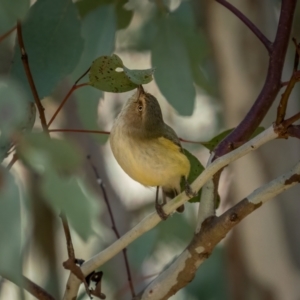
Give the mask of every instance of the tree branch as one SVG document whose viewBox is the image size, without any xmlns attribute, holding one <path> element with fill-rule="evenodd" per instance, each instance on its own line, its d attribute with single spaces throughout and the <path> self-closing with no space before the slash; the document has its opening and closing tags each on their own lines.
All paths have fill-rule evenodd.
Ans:
<svg viewBox="0 0 300 300">
<path fill-rule="evenodd" d="M 296 2 L 296 0 L 282 0 L 281 12 L 277 31 L 271 54 L 269 60 L 269 66 L 266 79 L 263 87 L 257 99 L 245 117 L 232 133 L 227 136 L 218 146 L 215 152 L 215 158 L 219 157 L 231 151 L 230 144 L 235 143 L 243 143 L 248 139 L 259 125 L 272 105 L 281 87 L 281 83 L 282 71 L 292 25 Z"/>
<path fill-rule="evenodd" d="M 300 76 L 300 72 L 298 70 L 297 72 L 299 61 L 299 45 L 300 47 L 299 43 L 298 45 L 295 39 L 293 39 L 293 41 L 295 45 L 295 52 L 294 65 L 293 72 L 285 90 L 283 94 L 282 95 L 280 102 L 278 106 L 277 111 L 276 125 L 279 126 L 284 120 L 286 112 L 288 101 L 291 93 L 297 81 L 299 81 Z"/>
<path fill-rule="evenodd" d="M 110 246 L 87 261 L 81 266 L 83 274 L 88 274 L 102 265 L 121 251 L 137 238 L 157 225 L 162 220 L 155 211 L 154 212 L 149 215 L 133 228 Z M 242 146 L 231 152 L 217 159 L 207 167 L 193 183 L 191 186 L 193 190 L 198 190 L 218 171 L 230 163 L 262 146 L 264 144 L 274 139 L 278 136 L 275 132 L 273 126 L 272 126 Z M 171 214 L 180 206 L 189 200 L 185 192 L 184 192 L 179 195 L 170 201 L 163 207 L 166 214 Z M 64 300 L 72 300 L 77 294 L 80 282 L 73 274 L 71 274 L 68 281 L 66 291 L 64 296 Z"/>
<path fill-rule="evenodd" d="M 256 37 L 260 40 L 267 50 L 269 54 L 272 52 L 272 44 L 262 32 L 242 13 L 235 7 L 231 4 L 225 0 L 215 0 L 219 3 L 225 7 L 230 11 L 237 17 L 254 33 Z"/>
<path fill-rule="evenodd" d="M 32 295 L 38 299 L 41 300 L 54 300 L 56 299 L 42 288 L 33 282 L 29 279 L 27 277 L 23 276 L 24 288 L 25 289 Z"/>
<path fill-rule="evenodd" d="M 300 162 L 294 168 L 274 180 L 252 192 L 250 195 L 228 210 L 219 217 L 213 217 L 205 221 L 200 232 L 195 235 L 189 245 L 177 259 L 150 284 L 139 296 L 136 300 L 157 300 L 168 299 L 178 291 L 188 284 L 193 279 L 198 268 L 211 254 L 216 245 L 226 236 L 228 232 L 242 220 L 251 213 L 269 200 L 300 182 Z"/>
<path fill-rule="evenodd" d="M 101 189 L 109 214 L 111 222 L 112 229 L 114 232 L 118 240 L 120 237 L 120 235 L 117 228 L 112 211 L 108 198 L 103 182 L 100 177 L 96 167 L 93 165 L 91 161 L 91 166 L 94 172 L 98 184 Z M 127 248 L 122 249 L 125 264 L 128 281 L 131 292 L 132 298 L 136 296 L 134 288 L 128 259 L 127 254 Z M 90 159 L 90 156 L 88 156 L 88 159 Z"/>
</svg>

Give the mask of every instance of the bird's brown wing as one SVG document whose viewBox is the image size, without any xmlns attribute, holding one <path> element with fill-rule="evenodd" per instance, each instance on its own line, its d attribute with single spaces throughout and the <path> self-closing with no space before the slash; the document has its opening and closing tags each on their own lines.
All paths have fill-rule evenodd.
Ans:
<svg viewBox="0 0 300 300">
<path fill-rule="evenodd" d="M 169 126 L 166 123 L 165 125 L 165 129 L 162 136 L 171 141 L 175 144 L 179 146 L 181 150 L 181 152 L 183 152 L 183 148 L 182 147 L 179 139 L 177 135 L 173 129 Z"/>
</svg>

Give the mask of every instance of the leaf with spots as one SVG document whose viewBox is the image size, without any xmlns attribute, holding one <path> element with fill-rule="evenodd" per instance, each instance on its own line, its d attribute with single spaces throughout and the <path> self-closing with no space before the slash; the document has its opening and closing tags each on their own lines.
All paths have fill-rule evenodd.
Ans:
<svg viewBox="0 0 300 300">
<path fill-rule="evenodd" d="M 138 87 L 138 85 L 145 84 L 149 83 L 153 78 L 152 75 L 155 69 L 139 70 L 131 70 L 125 67 L 121 59 L 117 55 L 113 54 L 112 56 L 102 56 L 96 59 L 92 64 L 89 75 L 89 84 L 94 87 L 103 91 L 109 92 L 113 92 L 117 93 L 126 92 L 134 89 Z"/>
</svg>

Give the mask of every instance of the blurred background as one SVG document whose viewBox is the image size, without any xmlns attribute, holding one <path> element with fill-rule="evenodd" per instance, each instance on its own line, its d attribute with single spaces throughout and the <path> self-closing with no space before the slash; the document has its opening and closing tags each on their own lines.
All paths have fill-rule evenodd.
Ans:
<svg viewBox="0 0 300 300">
<path fill-rule="evenodd" d="M 95 57 L 117 53 L 129 69 L 144 69 L 155 67 L 154 81 L 144 86 L 145 90 L 156 96 L 160 103 L 166 123 L 173 127 L 180 138 L 193 141 L 208 141 L 223 130 L 236 127 L 253 104 L 263 85 L 268 67 L 268 53 L 248 28 L 229 11 L 214 1 L 155 0 L 105 1 L 81 0 L 74 4 L 81 27 L 76 29 L 70 22 L 70 32 L 80 30 L 82 50 L 74 68 L 56 84 L 50 93 L 41 96 L 48 121 L 77 78 L 85 72 Z M 211 257 L 200 267 L 194 280 L 170 299 L 207 300 L 253 300 L 300 300 L 300 237 L 298 233 L 300 208 L 299 197 L 300 188 L 296 186 L 260 208 L 238 225 L 214 251 Z M 117 164 L 110 149 L 107 135 L 69 132 L 52 134 L 51 136 L 71 141 L 83 158 L 78 175 L 84 183 L 84 194 L 96 211 L 91 222 L 92 231 L 83 239 L 78 230 L 71 229 L 76 257 L 87 259 L 105 248 L 116 240 L 102 193 L 90 163 L 84 158 L 90 154 L 92 164 L 96 167 L 106 190 L 118 231 L 122 235 L 154 210 L 155 189 L 144 187 L 130 179 Z M 22 221 L 22 262 L 23 274 L 46 289 L 57 299 L 62 297 L 69 272 L 63 269 L 62 264 L 67 258 L 65 239 L 58 213 L 49 202 L 42 201 L 36 190 L 39 181 L 18 161 L 11 171 L 20 190 L 20 213 Z M 188 204 L 184 213 L 174 215 L 132 243 L 127 251 L 135 291 L 140 292 L 168 265 L 181 253 L 192 239 L 196 224 L 198 204 Z M 222 174 L 219 191 L 221 199 L 218 215 L 245 197 L 255 189 L 286 171 L 299 160 L 299 142 L 294 139 L 274 141 L 227 167 Z M 91 87 L 84 87 L 74 92 L 51 128 L 82 129 L 110 131 L 114 120 L 122 106 L 134 91 L 118 94 L 102 92 Z M 229 1 L 245 14 L 272 41 L 276 33 L 281 2 L 276 0 L 234 0 Z M 102 292 L 110 299 L 131 299 L 123 255 L 119 254 L 103 266 Z M 16 18 L 25 16 L 30 2 L 0 0 L 0 36 L 14 26 Z M 0 44 L 0 72 L 2 77 L 14 72 L 16 35 L 12 34 Z M 0 284 L 0 299 L 21 299 L 22 294 L 16 285 L 1 277 Z M 205 166 L 210 152 L 200 145 L 183 143 Z M 295 48 L 290 42 L 282 81 L 288 80 L 292 70 Z M 288 115 L 299 111 L 299 89 L 295 88 L 289 102 Z M 292 36 L 300 40 L 300 8 L 297 6 Z M 277 100 L 261 126 L 269 126 L 275 121 Z M 89 299 L 82 288 L 78 299 Z M 84 226 L 79 214 L 75 228 Z M 34 130 L 40 130 L 40 122 L 37 116 Z M 35 299 L 26 292 L 23 296 L 27 299 Z M 40 67 L 46 74 L 48 67 L 44 65 Z M 2 240 L 0 249 L 8 246 Z M 62 40 L 58 48 L 66 45 Z M 58 2 L 53 0 L 51 5 L 55 6 Z M 81 82 L 89 81 L 86 76 Z M 3 164 L 10 161 L 10 155 Z"/>
</svg>

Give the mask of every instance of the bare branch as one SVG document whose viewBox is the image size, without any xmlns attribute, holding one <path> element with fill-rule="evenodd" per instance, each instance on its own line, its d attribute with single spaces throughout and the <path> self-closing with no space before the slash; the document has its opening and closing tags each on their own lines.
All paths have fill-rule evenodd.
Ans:
<svg viewBox="0 0 300 300">
<path fill-rule="evenodd" d="M 245 24 L 256 36 L 263 44 L 266 48 L 269 54 L 272 52 L 272 44 L 262 32 L 242 13 L 234 6 L 225 0 L 215 0 L 219 3 L 225 7 L 229 10 Z"/>
<path fill-rule="evenodd" d="M 298 71 L 297 70 L 299 62 L 299 51 L 300 53 L 299 47 L 300 45 L 297 44 L 295 39 L 292 40 L 295 44 L 296 49 L 295 50 L 294 69 L 290 79 L 284 92 L 282 95 L 280 102 L 277 109 L 277 113 L 276 124 L 277 126 L 282 123 L 285 117 L 288 101 L 291 93 L 297 81 L 299 81 L 300 76 L 300 72 Z"/>
<path fill-rule="evenodd" d="M 206 220 L 203 225 L 200 232 L 196 234 L 189 245 L 177 259 L 150 284 L 141 294 L 137 299 L 142 300 L 154 300 L 168 299 L 178 291 L 188 284 L 193 279 L 198 268 L 211 254 L 216 245 L 226 236 L 228 232 L 242 220 L 251 213 L 269 200 L 300 182 L 300 162 L 293 169 L 254 191 L 247 197 L 234 206 L 219 217 L 212 217 Z"/>
<path fill-rule="evenodd" d="M 112 229 L 114 232 L 118 240 L 120 237 L 120 235 L 117 228 L 112 211 L 104 185 L 99 175 L 96 167 L 91 163 L 92 168 L 96 177 L 98 185 L 99 185 L 102 191 L 106 205 L 108 210 L 112 225 Z M 127 255 L 127 248 L 125 248 L 122 250 L 125 263 L 128 280 L 132 296 L 133 297 L 135 297 L 135 293 L 133 283 L 132 277 L 131 275 L 129 263 Z M 88 159 L 90 159 L 90 156 L 88 156 Z"/>
<path fill-rule="evenodd" d="M 23 275 L 24 287 L 30 294 L 31 294 L 35 297 L 40 300 L 54 300 L 56 299 L 42 288 L 33 282 L 29 279 L 24 276 Z"/>
<path fill-rule="evenodd" d="M 231 151 L 230 144 L 235 143 L 244 143 L 252 134 L 259 125 L 272 105 L 281 87 L 281 83 L 282 71 L 292 25 L 295 8 L 297 0 L 283 0 L 282 2 L 280 18 L 272 52 L 269 59 L 269 66 L 267 76 L 263 87 L 257 99 L 245 117 L 232 133 L 227 136 L 218 146 L 216 150 L 216 158 L 221 156 Z"/>
<path fill-rule="evenodd" d="M 132 229 L 125 234 L 119 239 L 100 253 L 99 253 L 83 264 L 81 268 L 84 274 L 88 274 L 105 263 L 107 261 L 113 257 L 137 238 L 157 225 L 161 220 L 157 212 L 153 212 L 144 219 Z M 273 126 L 272 126 L 242 146 L 231 152 L 217 159 L 204 170 L 197 179 L 193 182 L 191 186 L 193 190 L 198 190 L 219 170 L 230 163 L 258 148 L 264 144 L 274 139 L 278 136 L 275 132 Z M 180 206 L 189 200 L 189 197 L 184 192 L 179 195 L 167 203 L 164 207 L 164 211 L 168 214 L 172 213 Z M 77 294 L 80 282 L 75 276 L 71 274 L 68 281 L 66 291 L 64 296 L 64 300 L 72 300 Z"/>
</svg>

